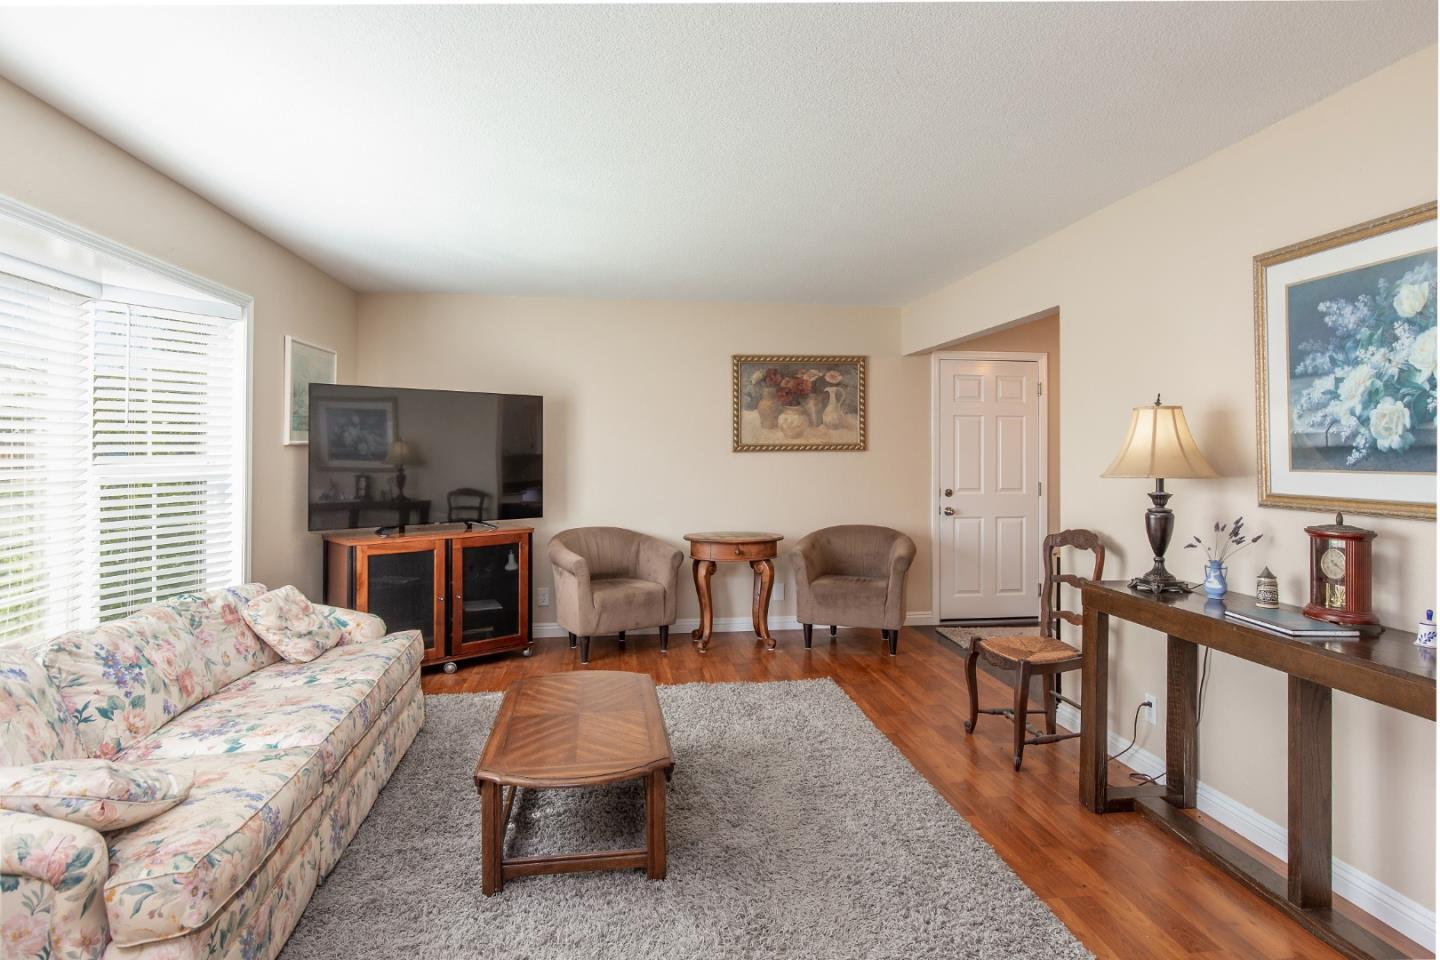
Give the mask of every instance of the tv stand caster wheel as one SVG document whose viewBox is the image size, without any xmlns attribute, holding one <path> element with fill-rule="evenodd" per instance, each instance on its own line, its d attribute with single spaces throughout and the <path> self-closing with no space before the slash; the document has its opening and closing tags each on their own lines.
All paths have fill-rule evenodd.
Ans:
<svg viewBox="0 0 1440 960">
<path fill-rule="evenodd" d="M 534 650 L 533 645 L 527 645 L 522 651 L 522 656 L 527 658 L 533 656 Z"/>
<path fill-rule="evenodd" d="M 444 664 L 443 669 L 444 673 L 449 674 L 453 674 L 457 671 L 458 665 L 452 661 Z"/>
</svg>

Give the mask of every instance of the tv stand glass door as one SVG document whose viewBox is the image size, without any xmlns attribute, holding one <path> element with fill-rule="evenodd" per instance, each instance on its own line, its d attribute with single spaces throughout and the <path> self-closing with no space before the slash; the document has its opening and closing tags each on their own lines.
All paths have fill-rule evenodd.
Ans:
<svg viewBox="0 0 1440 960">
<path fill-rule="evenodd" d="M 449 656 L 466 656 L 513 648 L 520 639 L 529 636 L 530 537 L 525 533 L 500 530 L 481 539 L 456 539 L 451 542 L 451 623 Z"/>
</svg>

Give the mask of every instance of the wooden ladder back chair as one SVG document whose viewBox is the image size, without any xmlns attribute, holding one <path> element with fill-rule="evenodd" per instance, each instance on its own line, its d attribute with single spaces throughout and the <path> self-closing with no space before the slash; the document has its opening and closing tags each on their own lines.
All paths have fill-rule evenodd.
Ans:
<svg viewBox="0 0 1440 960">
<path fill-rule="evenodd" d="M 1059 693 L 1058 675 L 1081 667 L 1080 651 L 1060 640 L 1059 625 L 1062 620 L 1077 627 L 1082 625 L 1082 615 L 1061 608 L 1060 586 L 1081 587 L 1086 578 L 1061 572 L 1060 553 L 1066 547 L 1094 553 L 1092 580 L 1102 579 L 1105 550 L 1097 533 L 1076 529 L 1047 535 L 1042 546 L 1046 561 L 1046 574 L 1041 600 L 1041 635 L 972 637 L 970 653 L 966 662 L 966 679 L 969 698 L 969 717 L 964 726 L 967 734 L 972 734 L 980 712 L 1011 717 L 1014 726 L 1013 769 L 1020 770 L 1024 746 L 1051 743 L 1079 736 L 1080 733 L 1056 734 L 1056 707 L 1060 700 L 1078 708 L 1079 704 Z M 978 658 L 983 657 L 994 666 L 1015 672 L 1013 707 L 979 709 L 976 670 Z M 1032 676 L 1044 676 L 1044 708 L 1036 709 L 1029 707 L 1029 689 Z M 1037 713 L 1045 716 L 1045 729 L 1043 733 L 1028 725 L 1027 716 Z"/>
</svg>

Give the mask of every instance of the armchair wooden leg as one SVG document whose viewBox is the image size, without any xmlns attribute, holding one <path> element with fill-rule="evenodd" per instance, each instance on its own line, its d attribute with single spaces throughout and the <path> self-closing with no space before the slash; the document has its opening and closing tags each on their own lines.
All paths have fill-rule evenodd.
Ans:
<svg viewBox="0 0 1440 960">
<path fill-rule="evenodd" d="M 893 657 L 897 655 L 898 649 L 898 639 L 899 629 L 887 631 L 888 652 L 889 656 Z"/>
<path fill-rule="evenodd" d="M 618 642 L 619 646 L 623 648 L 625 645 L 626 640 L 625 631 L 618 631 Z"/>
<path fill-rule="evenodd" d="M 812 648 L 813 634 L 813 624 L 805 623 L 802 627 L 804 639 L 804 645 L 806 649 Z"/>
<path fill-rule="evenodd" d="M 660 649 L 663 654 L 668 651 L 669 629 L 669 625 L 663 625 L 659 628 L 660 638 Z"/>
<path fill-rule="evenodd" d="M 576 648 L 577 644 L 577 635 L 573 633 L 568 633 L 569 643 L 570 648 L 572 649 Z"/>
<path fill-rule="evenodd" d="M 969 702 L 969 717 L 964 724 L 966 734 L 972 734 L 978 719 L 978 694 L 976 669 L 979 653 L 972 642 L 971 649 L 967 657 L 965 668 L 966 683 Z"/>
<path fill-rule="evenodd" d="M 1026 719 L 1028 707 L 1028 697 L 1031 674 L 1030 665 L 1022 661 L 1018 667 L 1014 696 L 1014 732 L 1013 736 L 1014 748 L 1013 764 L 1016 771 L 1020 770 L 1026 735 Z"/>
<path fill-rule="evenodd" d="M 832 624 L 829 628 L 830 636 L 833 640 L 837 634 L 837 626 Z"/>
<path fill-rule="evenodd" d="M 580 659 L 582 664 L 588 664 L 590 659 L 590 645 L 591 637 L 587 636 L 580 637 Z"/>
</svg>

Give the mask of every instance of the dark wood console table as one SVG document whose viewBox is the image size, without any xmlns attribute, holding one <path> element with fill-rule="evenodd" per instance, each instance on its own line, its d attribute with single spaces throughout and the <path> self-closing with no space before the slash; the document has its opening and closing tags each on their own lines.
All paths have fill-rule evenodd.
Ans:
<svg viewBox="0 0 1440 960">
<path fill-rule="evenodd" d="M 1083 614 L 1081 755 L 1079 796 L 1082 804 L 1094 813 L 1137 811 L 1185 842 L 1349 958 L 1391 958 L 1405 955 L 1332 908 L 1331 867 L 1331 693 L 1335 689 L 1433 721 L 1436 717 L 1436 653 L 1414 645 L 1415 634 L 1387 628 L 1376 637 L 1322 642 L 1291 639 L 1224 618 L 1225 601 L 1211 601 L 1199 594 L 1158 598 L 1130 591 L 1124 581 L 1088 582 L 1082 587 Z M 1288 865 L 1285 877 L 1180 810 L 1195 807 L 1197 780 L 1198 647 L 1202 646 L 1288 673 Z M 1112 616 L 1167 634 L 1165 785 L 1119 786 L 1107 782 L 1109 621 Z M 1231 600 L 1249 603 L 1253 598 L 1231 593 Z"/>
</svg>

